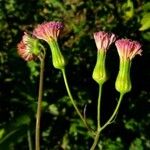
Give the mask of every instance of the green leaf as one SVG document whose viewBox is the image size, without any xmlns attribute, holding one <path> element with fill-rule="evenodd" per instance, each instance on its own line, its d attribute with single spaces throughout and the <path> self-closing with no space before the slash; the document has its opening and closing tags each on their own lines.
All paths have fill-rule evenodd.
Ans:
<svg viewBox="0 0 150 150">
<path fill-rule="evenodd" d="M 30 76 L 31 80 L 33 77 L 37 77 L 39 75 L 38 66 L 39 66 L 37 62 L 33 61 L 29 61 L 27 64 L 30 70 L 31 75 Z"/>
<path fill-rule="evenodd" d="M 144 12 L 145 10 L 145 12 L 148 11 L 146 12 L 150 11 L 150 2 L 147 2 L 146 4 L 145 2 L 142 8 Z"/>
<path fill-rule="evenodd" d="M 3 128 L 1 129 L 0 130 L 0 140 L 2 138 L 5 132 L 5 129 Z"/>
<path fill-rule="evenodd" d="M 143 31 L 142 36 L 145 40 L 150 41 L 150 32 L 144 32 Z"/>
<path fill-rule="evenodd" d="M 134 13 L 134 5 L 132 0 L 126 0 L 128 1 L 124 4 L 122 8 L 124 12 L 125 18 L 127 20 L 131 19 L 133 17 Z"/>
<path fill-rule="evenodd" d="M 138 138 L 136 138 L 131 144 L 129 148 L 129 150 L 144 150 L 144 149 L 142 145 L 142 140 Z"/>
<path fill-rule="evenodd" d="M 144 17 L 141 19 L 141 26 L 139 30 L 142 31 L 144 31 L 150 28 L 150 13 L 146 13 L 142 16 Z"/>
<path fill-rule="evenodd" d="M 134 131 L 137 129 L 138 125 L 139 124 L 135 121 L 137 120 L 131 119 L 129 121 L 125 121 L 125 128 L 129 130 Z"/>
<path fill-rule="evenodd" d="M 17 118 L 15 122 L 16 126 L 18 126 L 18 127 L 22 125 L 29 125 L 29 124 L 31 120 L 29 116 L 25 114 Z"/>
<path fill-rule="evenodd" d="M 103 149 L 106 150 L 123 150 L 123 146 L 122 141 L 120 137 L 117 137 L 115 141 L 114 141 L 110 139 L 106 139 L 103 144 Z"/>
<path fill-rule="evenodd" d="M 0 150 L 11 150 L 10 147 L 11 144 L 15 143 L 22 138 L 23 138 L 22 134 L 23 136 L 25 134 L 27 130 L 26 126 L 22 126 L 22 127 L 14 129 L 10 132 L 5 135 L 4 136 L 0 141 Z M 12 149 L 14 148 L 12 147 L 11 147 Z"/>
<path fill-rule="evenodd" d="M 51 114 L 55 115 L 59 115 L 58 107 L 54 104 L 52 104 L 49 106 L 49 110 Z"/>
</svg>

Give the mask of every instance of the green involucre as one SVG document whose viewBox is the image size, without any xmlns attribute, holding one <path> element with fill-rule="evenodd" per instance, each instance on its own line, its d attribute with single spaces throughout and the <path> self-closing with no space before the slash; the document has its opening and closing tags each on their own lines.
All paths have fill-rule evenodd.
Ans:
<svg viewBox="0 0 150 150">
<path fill-rule="evenodd" d="M 51 47 L 52 57 L 52 62 L 54 67 L 58 69 L 64 69 L 64 68 L 66 64 L 65 60 L 59 48 L 59 46 L 57 42 L 58 41 L 56 41 L 52 39 L 49 43 L 50 49 Z"/>
<path fill-rule="evenodd" d="M 130 91 L 131 91 L 132 86 L 131 83 L 130 74 L 131 62 L 128 58 L 127 60 L 122 60 L 120 61 L 119 72 L 115 83 L 115 87 L 118 92 L 126 94 L 124 93 L 126 93 Z"/>
<path fill-rule="evenodd" d="M 102 84 L 107 81 L 108 78 L 105 65 L 106 56 L 106 52 L 102 51 L 104 50 L 99 50 L 101 51 L 98 51 L 97 56 L 97 61 L 92 75 L 93 79 L 99 84 Z"/>
</svg>

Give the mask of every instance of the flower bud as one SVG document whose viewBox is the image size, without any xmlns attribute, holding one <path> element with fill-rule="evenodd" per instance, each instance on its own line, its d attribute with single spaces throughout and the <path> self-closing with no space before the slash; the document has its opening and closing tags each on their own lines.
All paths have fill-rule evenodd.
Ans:
<svg viewBox="0 0 150 150">
<path fill-rule="evenodd" d="M 131 91 L 132 85 L 131 86 L 130 74 L 131 62 L 133 58 L 137 55 L 141 55 L 141 51 L 142 52 L 140 43 L 136 41 L 132 41 L 128 39 L 120 39 L 115 42 L 115 46 L 116 45 L 120 60 L 119 72 L 115 83 L 115 87 L 117 91 L 123 94 L 127 93 L 127 92 Z"/>
<path fill-rule="evenodd" d="M 60 33 L 62 30 L 64 26 L 63 23 L 59 22 L 51 21 L 50 22 L 46 22 L 40 25 L 38 25 L 35 29 L 34 28 L 33 35 L 39 39 L 41 39 L 45 41 L 49 44 L 51 50 L 52 56 L 52 62 L 54 67 L 58 69 L 64 69 L 66 62 L 65 64 L 65 60 L 61 52 L 57 41 Z"/>
<path fill-rule="evenodd" d="M 97 53 L 97 61 L 94 69 L 93 74 L 92 76 L 95 81 L 99 84 L 102 84 L 107 81 L 108 78 L 105 66 L 106 54 L 110 46 L 116 39 L 116 38 L 115 34 L 111 33 L 108 33 L 103 31 L 99 31 L 99 32 L 94 33 L 94 39 L 98 50 Z"/>
</svg>

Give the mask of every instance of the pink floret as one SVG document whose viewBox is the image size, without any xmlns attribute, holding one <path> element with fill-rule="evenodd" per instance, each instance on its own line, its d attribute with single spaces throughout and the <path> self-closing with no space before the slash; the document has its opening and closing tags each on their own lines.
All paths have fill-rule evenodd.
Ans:
<svg viewBox="0 0 150 150">
<path fill-rule="evenodd" d="M 20 44 L 19 42 L 17 46 L 17 51 L 20 57 L 24 59 L 26 61 L 30 61 L 35 59 L 36 58 L 34 54 L 32 54 L 31 50 L 32 52 L 31 48 L 32 48 L 31 44 L 29 40 L 30 40 L 29 35 L 26 33 L 24 33 L 24 34 L 21 41 L 20 40 Z"/>
<path fill-rule="evenodd" d="M 102 50 L 107 51 L 110 46 L 116 39 L 116 38 L 115 34 L 111 33 L 108 33 L 103 31 L 99 31 L 99 32 L 94 33 L 94 37 L 96 45 L 98 50 Z"/>
<path fill-rule="evenodd" d="M 120 39 L 121 40 L 117 40 L 115 43 L 115 44 L 117 48 L 117 52 L 118 50 L 119 56 L 123 59 L 127 59 L 127 58 L 131 59 L 135 57 L 135 55 L 139 54 L 140 56 L 142 52 L 141 48 L 141 44 L 139 42 L 130 40 L 131 39 Z"/>
<path fill-rule="evenodd" d="M 33 35 L 39 39 L 46 40 L 44 41 L 48 42 L 52 39 L 57 40 L 58 36 L 59 36 L 60 32 L 64 27 L 63 23 L 59 22 L 50 21 L 52 22 L 47 22 L 43 23 L 40 25 L 39 25 L 34 29 L 33 34 Z"/>
</svg>

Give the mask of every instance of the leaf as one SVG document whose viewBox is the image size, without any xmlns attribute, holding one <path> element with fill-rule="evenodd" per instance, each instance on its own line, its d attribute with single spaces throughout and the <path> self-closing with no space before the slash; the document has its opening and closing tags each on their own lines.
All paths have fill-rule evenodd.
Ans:
<svg viewBox="0 0 150 150">
<path fill-rule="evenodd" d="M 21 135 L 24 135 L 26 132 L 27 128 L 24 126 L 20 127 L 22 128 L 17 128 L 13 130 L 4 136 L 0 141 L 0 150 L 10 150 L 10 145 L 17 142 L 17 140 L 19 140 L 24 137 Z M 11 148 L 13 149 L 12 145 Z"/>
<path fill-rule="evenodd" d="M 16 126 L 18 126 L 18 127 L 22 125 L 29 125 L 29 124 L 31 120 L 29 116 L 25 114 L 26 115 L 23 115 L 17 118 L 15 122 Z"/>
<path fill-rule="evenodd" d="M 142 31 L 144 31 L 150 28 L 150 13 L 146 13 L 142 16 L 144 17 L 141 19 L 141 26 L 139 30 Z"/>
<path fill-rule="evenodd" d="M 4 128 L 0 129 L 0 140 L 2 138 L 5 132 Z"/>
<path fill-rule="evenodd" d="M 54 104 L 51 104 L 49 107 L 49 109 L 50 113 L 57 116 L 58 115 L 59 115 L 58 107 Z"/>
<path fill-rule="evenodd" d="M 137 120 L 131 119 L 129 121 L 125 121 L 125 128 L 129 130 L 134 131 L 137 129 L 138 125 L 139 124 L 135 121 Z"/>
<path fill-rule="evenodd" d="M 142 8 L 144 12 L 145 10 L 145 12 L 148 11 L 146 12 L 150 11 L 150 2 L 147 2 L 146 4 L 145 2 Z"/>
<path fill-rule="evenodd" d="M 122 9 L 123 9 L 125 15 L 125 19 L 128 20 L 132 18 L 134 14 L 134 5 L 132 0 L 127 0 L 127 2 L 123 5 Z"/>
<path fill-rule="evenodd" d="M 150 32 L 144 32 L 143 31 L 142 36 L 145 40 L 150 41 Z"/>
<path fill-rule="evenodd" d="M 142 140 L 138 138 L 136 138 L 131 144 L 129 148 L 129 150 L 144 150 L 144 149 L 142 145 Z"/>
<path fill-rule="evenodd" d="M 37 77 L 39 74 L 38 67 L 38 63 L 37 63 L 34 61 L 29 61 L 27 64 L 30 70 L 30 76 L 31 80 L 33 77 Z"/>
</svg>

